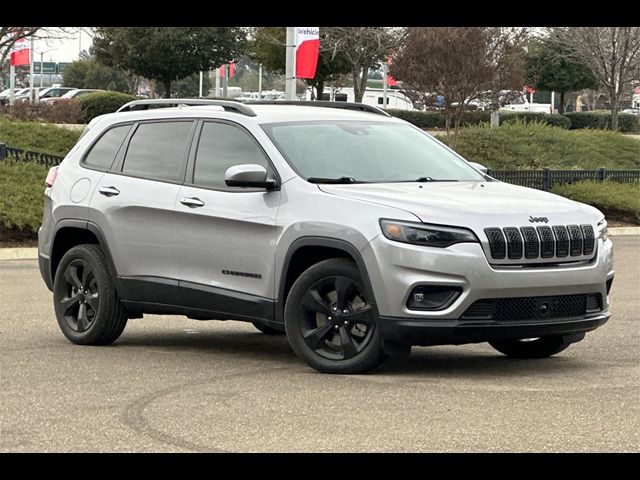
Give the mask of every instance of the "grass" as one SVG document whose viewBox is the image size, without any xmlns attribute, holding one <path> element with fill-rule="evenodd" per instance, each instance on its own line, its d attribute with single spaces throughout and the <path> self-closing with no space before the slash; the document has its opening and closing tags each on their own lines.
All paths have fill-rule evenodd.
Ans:
<svg viewBox="0 0 640 480">
<path fill-rule="evenodd" d="M 574 200 L 592 205 L 600 210 L 609 218 L 630 223 L 640 224 L 640 184 L 622 184 L 614 182 L 590 182 L 586 181 L 573 184 L 556 185 L 552 188 L 552 192 Z"/>
<path fill-rule="evenodd" d="M 468 160 L 477 162 L 495 170 L 507 169 L 539 169 L 545 167 L 556 169 L 596 169 L 602 167 L 614 169 L 640 169 L 640 141 L 616 132 L 597 130 L 568 130 L 539 123 L 516 123 L 503 125 L 493 129 L 481 125 L 472 127 L 463 128 L 460 132 L 455 150 Z M 446 137 L 438 136 L 440 140 L 446 141 Z"/>
<path fill-rule="evenodd" d="M 77 141 L 81 133 L 80 131 L 75 131 L 49 124 L 44 124 L 36 122 L 27 122 L 10 120 L 3 116 L 0 116 L 0 142 L 12 147 L 35 151 L 52 155 L 63 156 L 70 150 Z"/>
<path fill-rule="evenodd" d="M 48 168 L 32 162 L 23 162 L 15 163 L 0 159 L 0 209 L 0 225 L 11 230 L 36 232 L 42 220 L 44 183 Z"/>
</svg>

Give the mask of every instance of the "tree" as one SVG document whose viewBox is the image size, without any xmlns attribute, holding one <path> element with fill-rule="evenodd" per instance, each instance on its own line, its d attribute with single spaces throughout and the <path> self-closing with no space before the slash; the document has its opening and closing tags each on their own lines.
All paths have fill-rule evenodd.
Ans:
<svg viewBox="0 0 640 480">
<path fill-rule="evenodd" d="M 547 29 L 549 40 L 562 46 L 572 60 L 585 65 L 606 89 L 609 96 L 611 112 L 611 130 L 618 130 L 618 114 L 620 110 L 622 101 L 628 94 L 633 81 L 637 79 L 640 74 L 640 27 L 558 27 Z"/>
<path fill-rule="evenodd" d="M 130 76 L 116 68 L 105 65 L 97 61 L 95 57 L 85 57 L 68 64 L 64 70 L 63 79 L 63 85 L 79 88 L 100 89 L 129 93 L 137 93 L 131 89 L 131 80 Z"/>
<path fill-rule="evenodd" d="M 331 52 L 334 59 L 338 54 L 343 54 L 351 72 L 355 101 L 361 102 L 367 85 L 368 75 L 370 69 L 379 67 L 380 63 L 386 59 L 394 49 L 402 43 L 404 36 L 404 29 L 381 27 L 326 27 L 324 30 L 326 34 L 325 47 Z"/>
<path fill-rule="evenodd" d="M 564 114 L 565 94 L 583 89 L 596 89 L 599 85 L 598 80 L 584 64 L 572 60 L 563 44 L 542 40 L 531 40 L 526 61 L 526 74 L 527 82 L 539 90 L 555 91 L 560 93 L 560 104 L 559 113 Z"/>
<path fill-rule="evenodd" d="M 286 66 L 286 27 L 257 27 L 254 32 L 254 36 L 249 49 L 250 55 L 253 61 L 260 63 L 269 70 L 279 73 L 284 73 Z M 351 70 L 350 65 L 341 51 L 335 54 L 324 46 L 326 39 L 325 28 L 320 28 L 320 50 L 314 78 L 305 80 L 307 85 L 316 89 L 316 98 L 321 99 L 325 84 L 332 81 Z"/>
<path fill-rule="evenodd" d="M 498 97 L 501 89 L 514 88 L 521 89 L 523 85 L 522 54 L 521 46 L 526 30 L 518 28 L 476 27 L 409 27 L 404 47 L 394 57 L 390 70 L 393 77 L 404 82 L 405 88 L 419 93 L 425 103 L 436 96 L 442 96 L 447 135 L 450 139 L 450 146 L 455 147 L 462 114 L 471 100 L 477 98 L 482 92 L 491 91 Z M 454 119 L 454 129 L 452 135 L 450 128 L 452 119 Z"/>
<path fill-rule="evenodd" d="M 94 51 L 97 59 L 104 64 L 120 68 L 150 79 L 155 79 L 164 85 L 166 97 L 171 97 L 171 83 L 197 72 L 216 68 L 237 58 L 245 48 L 246 31 L 239 27 L 97 27 L 94 39 Z"/>
</svg>

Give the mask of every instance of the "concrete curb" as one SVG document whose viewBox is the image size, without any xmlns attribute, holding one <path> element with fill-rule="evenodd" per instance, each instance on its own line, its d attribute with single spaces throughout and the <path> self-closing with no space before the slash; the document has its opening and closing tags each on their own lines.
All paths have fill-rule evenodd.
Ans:
<svg viewBox="0 0 640 480">
<path fill-rule="evenodd" d="M 37 259 L 37 248 L 0 248 L 0 260 L 14 260 Z M 609 236 L 631 236 L 636 235 L 640 236 L 640 227 L 618 227 L 614 228 L 609 228 Z"/>
</svg>

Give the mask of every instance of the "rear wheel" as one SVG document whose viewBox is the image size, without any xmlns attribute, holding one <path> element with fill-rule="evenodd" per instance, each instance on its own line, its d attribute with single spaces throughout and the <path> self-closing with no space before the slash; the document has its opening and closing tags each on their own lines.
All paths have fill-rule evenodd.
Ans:
<svg viewBox="0 0 640 480">
<path fill-rule="evenodd" d="M 124 309 L 120 302 L 103 253 L 97 245 L 81 245 L 72 248 L 62 258 L 55 275 L 53 296 L 55 313 L 62 332 L 71 342 L 84 345 L 106 345 L 115 341 L 121 334 L 127 324 L 127 317 Z"/>
<path fill-rule="evenodd" d="M 295 353 L 313 368 L 321 372 L 346 374 L 367 372 L 379 366 L 387 357 L 383 350 L 382 339 L 376 325 L 377 313 L 368 301 L 358 269 L 351 261 L 344 259 L 330 259 L 318 263 L 304 272 L 293 285 L 286 302 L 285 313 L 285 327 L 288 340 Z"/>
<path fill-rule="evenodd" d="M 565 343 L 562 336 L 550 336 L 530 339 L 498 340 L 489 342 L 491 346 L 508 357 L 525 359 L 546 358 L 561 352 L 569 347 L 570 343 Z"/>
</svg>

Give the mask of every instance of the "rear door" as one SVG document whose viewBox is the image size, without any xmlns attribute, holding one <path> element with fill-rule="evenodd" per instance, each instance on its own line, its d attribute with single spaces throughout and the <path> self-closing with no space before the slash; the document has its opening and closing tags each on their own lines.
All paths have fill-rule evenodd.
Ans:
<svg viewBox="0 0 640 480">
<path fill-rule="evenodd" d="M 94 193 L 90 207 L 94 220 L 101 228 L 105 237 L 119 277 L 130 282 L 125 284 L 145 288 L 144 283 L 177 283 L 177 270 L 175 260 L 176 229 L 174 204 L 184 178 L 187 157 L 196 124 L 194 120 L 145 121 L 135 124 L 131 129 L 114 167 L 104 175 Z"/>
</svg>

